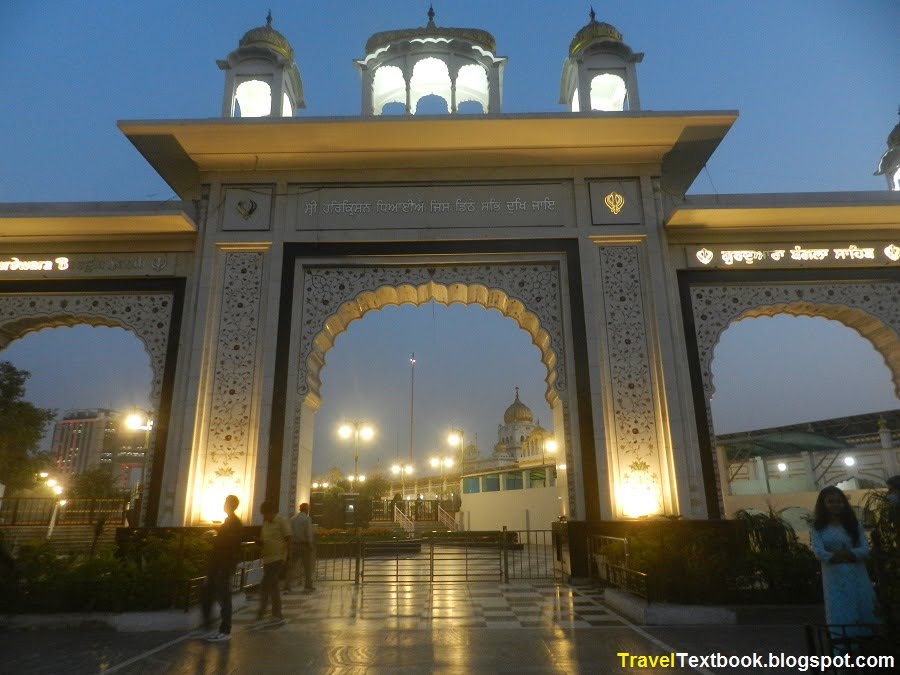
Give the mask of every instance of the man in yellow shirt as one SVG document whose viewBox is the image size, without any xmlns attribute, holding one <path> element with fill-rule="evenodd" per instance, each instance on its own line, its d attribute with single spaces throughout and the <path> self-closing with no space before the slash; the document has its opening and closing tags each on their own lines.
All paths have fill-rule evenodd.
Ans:
<svg viewBox="0 0 900 675">
<path fill-rule="evenodd" d="M 291 540 L 291 528 L 288 522 L 277 513 L 277 508 L 274 502 L 265 500 L 260 507 L 264 520 L 261 530 L 263 577 L 261 584 L 260 604 L 257 618 L 261 620 L 265 617 L 267 606 L 271 598 L 273 620 L 277 624 L 283 624 L 285 620 L 282 615 L 282 611 L 279 580 L 283 569 L 288 560 Z"/>
</svg>

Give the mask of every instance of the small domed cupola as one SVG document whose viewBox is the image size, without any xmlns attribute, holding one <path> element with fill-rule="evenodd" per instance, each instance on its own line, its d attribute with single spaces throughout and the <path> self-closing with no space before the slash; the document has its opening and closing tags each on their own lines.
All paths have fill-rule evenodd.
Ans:
<svg viewBox="0 0 900 675">
<path fill-rule="evenodd" d="M 520 401 L 518 393 L 518 387 L 515 388 L 516 393 L 514 402 L 507 408 L 504 414 L 504 424 L 525 423 L 531 424 L 533 420 L 533 413 L 527 406 Z"/>
<path fill-rule="evenodd" d="M 874 175 L 884 175 L 888 183 L 888 189 L 892 191 L 900 191 L 900 122 L 893 129 L 889 135 L 887 141 L 887 149 L 880 159 L 879 165 Z"/>
<path fill-rule="evenodd" d="M 354 61 L 362 77 L 362 114 L 367 116 L 383 114 L 387 105 L 404 114 L 416 114 L 420 100 L 428 95 L 443 98 L 445 110 L 452 114 L 464 112 L 499 113 L 501 105 L 502 75 L 507 58 L 495 56 L 496 44 L 492 34 L 479 29 L 438 27 L 434 21 L 435 11 L 430 6 L 427 25 L 422 28 L 402 29 L 375 33 L 366 43 L 364 58 Z"/>
<path fill-rule="evenodd" d="M 305 108 L 300 73 L 294 59 L 294 52 L 287 39 L 272 27 L 272 16 L 269 11 L 265 25 L 250 30 L 240 39 L 238 48 L 229 54 L 226 59 L 217 61 L 217 66 L 226 73 L 222 112 L 223 117 L 293 117 L 296 110 Z"/>
<path fill-rule="evenodd" d="M 615 27 L 607 23 L 597 21 L 595 13 L 591 7 L 589 23 L 579 30 L 570 44 L 569 55 L 564 64 L 561 81 L 560 103 L 568 105 L 570 112 L 595 110 L 600 111 L 640 110 L 635 65 L 643 60 L 643 53 L 635 53 L 623 42 L 622 35 Z"/>
</svg>

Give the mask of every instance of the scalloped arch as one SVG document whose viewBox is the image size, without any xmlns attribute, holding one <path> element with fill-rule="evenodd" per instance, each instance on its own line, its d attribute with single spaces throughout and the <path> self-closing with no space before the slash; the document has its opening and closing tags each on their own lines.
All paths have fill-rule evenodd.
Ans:
<svg viewBox="0 0 900 675">
<path fill-rule="evenodd" d="M 510 296 L 506 291 L 477 283 L 453 283 L 446 285 L 431 281 L 422 285 L 402 284 L 395 286 L 381 286 L 374 290 L 361 292 L 354 298 L 341 304 L 338 310 L 325 319 L 323 329 L 313 337 L 311 352 L 307 358 L 307 383 L 309 391 L 318 395 L 321 384 L 320 373 L 326 361 L 326 354 L 334 344 L 336 338 L 354 322 L 369 312 L 388 306 L 400 306 L 406 304 L 417 306 L 433 301 L 446 305 L 456 304 L 479 305 L 487 309 L 497 309 L 503 316 L 514 319 L 518 326 L 529 334 L 533 343 L 541 352 L 541 360 L 547 369 L 547 391 L 545 396 L 551 407 L 559 397 L 556 390 L 558 357 L 553 348 L 550 334 L 543 328 L 537 315 L 527 309 L 522 301 Z"/>
<path fill-rule="evenodd" d="M 81 324 L 123 328 L 137 337 L 148 355 L 152 374 L 150 398 L 154 407 L 159 408 L 171 320 L 172 298 L 171 294 L 65 294 L 49 295 L 12 295 L 0 296 L 0 349 L 13 340 L 44 328 L 69 327 Z"/>
<path fill-rule="evenodd" d="M 822 318 L 836 321 L 847 327 L 856 331 L 860 336 L 868 341 L 883 358 L 892 375 L 896 396 L 900 399 L 900 340 L 897 333 L 877 318 L 860 309 L 843 306 L 823 305 L 805 302 L 758 307 L 746 310 L 736 317 L 717 333 L 716 346 L 723 333 L 734 323 L 741 320 L 764 317 L 772 317 L 782 314 L 798 317 Z M 710 375 L 710 395 L 715 392 L 714 378 Z M 714 348 L 711 354 L 710 371 L 714 360 Z"/>
<path fill-rule="evenodd" d="M 741 319 L 786 314 L 797 316 L 819 317 L 837 321 L 854 330 L 871 343 L 883 358 L 891 373 L 896 395 L 900 398 L 900 301 L 900 284 L 890 281 L 877 282 L 837 282 L 826 284 L 788 284 L 776 285 L 756 284 L 695 286 L 691 290 L 691 296 L 701 373 L 707 405 L 714 393 L 711 366 L 715 347 L 730 324 Z"/>
</svg>

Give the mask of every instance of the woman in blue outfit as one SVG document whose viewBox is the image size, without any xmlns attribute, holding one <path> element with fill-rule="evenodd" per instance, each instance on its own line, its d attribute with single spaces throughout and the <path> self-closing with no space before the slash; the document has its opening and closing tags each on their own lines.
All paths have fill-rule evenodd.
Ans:
<svg viewBox="0 0 900 675">
<path fill-rule="evenodd" d="M 875 594 L 866 569 L 865 561 L 869 554 L 869 547 L 864 533 L 844 493 L 836 486 L 829 486 L 820 491 L 816 503 L 811 537 L 814 554 L 821 563 L 824 595 L 827 622 L 833 635 L 843 637 L 871 635 L 871 625 L 878 623 L 875 613 Z"/>
</svg>

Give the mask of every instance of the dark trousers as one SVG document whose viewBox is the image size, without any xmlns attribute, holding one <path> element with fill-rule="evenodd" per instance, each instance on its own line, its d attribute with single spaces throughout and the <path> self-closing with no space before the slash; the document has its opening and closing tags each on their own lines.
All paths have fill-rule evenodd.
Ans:
<svg viewBox="0 0 900 675">
<path fill-rule="evenodd" d="M 233 570 L 215 570 L 209 572 L 201 594 L 202 609 L 205 623 L 209 622 L 211 614 L 212 604 L 215 600 L 220 606 L 220 621 L 219 633 L 230 633 L 232 625 L 232 594 L 231 583 L 233 574 Z"/>
<path fill-rule="evenodd" d="M 294 567 L 293 575 L 296 579 L 298 568 L 302 564 L 304 577 L 304 587 L 307 589 L 313 589 L 314 567 L 314 547 L 310 544 L 300 544 L 293 547 Z"/>
<path fill-rule="evenodd" d="M 260 603 L 258 615 L 261 619 L 265 616 L 268 604 L 271 599 L 272 613 L 275 618 L 282 618 L 281 594 L 279 582 L 284 564 L 284 561 L 280 560 L 264 564 L 263 569 L 263 578 L 261 582 L 261 588 Z"/>
</svg>

